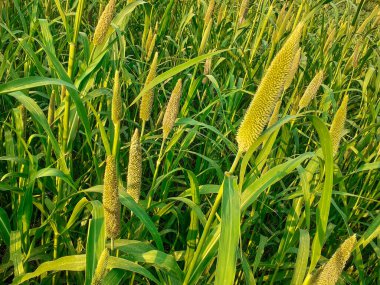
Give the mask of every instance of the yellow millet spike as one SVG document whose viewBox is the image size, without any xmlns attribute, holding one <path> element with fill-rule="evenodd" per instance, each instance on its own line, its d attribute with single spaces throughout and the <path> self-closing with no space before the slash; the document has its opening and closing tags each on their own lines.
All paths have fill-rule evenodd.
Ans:
<svg viewBox="0 0 380 285">
<path fill-rule="evenodd" d="M 211 70 L 212 58 L 207 58 L 205 62 L 204 67 L 203 75 L 209 75 Z M 208 80 L 207 76 L 206 78 L 205 76 L 202 81 L 203 84 L 206 84 Z"/>
<path fill-rule="evenodd" d="M 339 278 L 347 262 L 356 243 L 356 235 L 352 235 L 352 236 L 345 240 L 343 243 L 330 259 L 318 272 L 316 276 L 312 277 L 313 283 L 311 284 L 318 285 L 335 285 Z"/>
<path fill-rule="evenodd" d="M 210 0 L 208 7 L 206 11 L 204 20 L 204 24 L 207 25 L 212 18 L 212 16 L 215 4 L 215 0 Z"/>
<path fill-rule="evenodd" d="M 147 38 L 145 44 L 145 52 L 148 53 L 151 43 L 153 36 L 153 30 L 150 26 Z"/>
<path fill-rule="evenodd" d="M 147 53 L 146 60 L 149 61 L 153 52 L 155 45 L 157 37 L 157 34 L 155 33 L 152 39 Z"/>
<path fill-rule="evenodd" d="M 265 74 L 239 128 L 236 139 L 238 143 L 239 152 L 246 152 L 261 134 L 268 122 L 283 90 L 285 81 L 289 74 L 295 56 L 299 47 L 299 42 L 301 37 L 303 24 L 300 22 L 273 60 Z"/>
<path fill-rule="evenodd" d="M 317 73 L 309 84 L 299 102 L 299 110 L 300 110 L 308 106 L 311 101 L 315 96 L 319 89 L 323 81 L 324 74 L 322 70 Z"/>
<path fill-rule="evenodd" d="M 238 16 L 238 23 L 241 24 L 242 24 L 245 18 L 245 16 L 249 6 L 249 0 L 242 0 L 239 11 Z"/>
<path fill-rule="evenodd" d="M 127 193 L 138 203 L 140 198 L 141 188 L 142 166 L 142 157 L 140 141 L 139 132 L 137 128 L 132 136 L 129 155 L 128 171 L 127 176 Z"/>
<path fill-rule="evenodd" d="M 104 179 L 103 203 L 106 229 L 106 233 L 107 237 L 111 238 L 115 238 L 119 235 L 120 231 L 120 209 L 121 209 L 119 197 L 118 184 L 117 176 L 116 171 L 116 164 L 114 156 L 108 155 L 106 162 L 106 166 Z"/>
<path fill-rule="evenodd" d="M 107 248 L 105 248 L 102 252 L 99 258 L 98 262 L 92 281 L 91 285 L 101 285 L 106 273 L 107 269 L 108 260 L 109 256 L 109 252 Z"/>
<path fill-rule="evenodd" d="M 176 84 L 174 89 L 173 90 L 168 103 L 164 116 L 162 126 L 163 124 L 163 138 L 165 141 L 173 127 L 179 111 L 180 97 L 181 99 L 182 89 L 182 81 L 183 80 L 179 79 Z"/>
<path fill-rule="evenodd" d="M 118 69 L 115 73 L 113 90 L 112 105 L 112 112 L 111 110 L 112 120 L 114 124 L 115 124 L 121 121 L 123 116 L 122 104 L 122 100 L 120 92 L 120 84 L 119 73 Z"/>
<path fill-rule="evenodd" d="M 153 89 L 149 89 L 148 91 L 144 92 L 144 94 L 142 94 L 142 99 L 140 109 L 140 118 L 144 121 L 148 121 L 150 117 L 151 111 L 153 106 L 153 102 L 154 98 Z M 146 79 L 145 83 L 144 88 L 156 77 L 156 73 L 158 58 L 158 52 L 156 52 L 151 65 L 150 70 Z"/>
<path fill-rule="evenodd" d="M 100 45 L 104 42 L 107 32 L 109 28 L 115 12 L 116 0 L 110 0 L 108 4 L 106 6 L 102 14 L 101 15 L 95 30 L 93 39 L 93 43 L 95 46 Z"/>
<path fill-rule="evenodd" d="M 340 144 L 340 141 L 343 136 L 345 131 L 344 127 L 346 119 L 347 109 L 348 99 L 348 95 L 345 95 L 345 96 L 341 104 L 341 105 L 337 111 L 331 125 L 330 130 L 331 139 L 332 139 L 333 154 L 334 156 L 337 152 Z"/>
<path fill-rule="evenodd" d="M 291 69 L 289 74 L 286 79 L 284 86 L 284 90 L 288 89 L 290 86 L 297 71 L 299 67 L 299 64 L 301 56 L 301 48 L 299 48 L 297 52 L 293 61 Z"/>
</svg>

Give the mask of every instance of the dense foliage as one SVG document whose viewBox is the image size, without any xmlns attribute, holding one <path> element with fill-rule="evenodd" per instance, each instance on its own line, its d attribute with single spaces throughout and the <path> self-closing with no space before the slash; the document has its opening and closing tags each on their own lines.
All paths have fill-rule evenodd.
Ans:
<svg viewBox="0 0 380 285">
<path fill-rule="evenodd" d="M 312 0 L 281 1 L 277 0 L 152 0 L 94 0 L 12 0 L 0 2 L 0 279 L 3 284 L 190 284 L 313 284 L 317 278 L 329 277 L 325 284 L 378 284 L 380 280 L 380 27 L 380 6 L 369 0 L 316 1 Z M 245 115 L 245 126 L 239 129 Z"/>
</svg>

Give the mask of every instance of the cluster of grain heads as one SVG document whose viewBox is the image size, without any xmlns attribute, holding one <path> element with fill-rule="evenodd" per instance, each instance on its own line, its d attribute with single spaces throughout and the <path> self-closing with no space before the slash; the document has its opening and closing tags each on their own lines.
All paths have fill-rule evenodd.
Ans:
<svg viewBox="0 0 380 285">
<path fill-rule="evenodd" d="M 340 141 L 343 136 L 345 132 L 345 128 L 344 127 L 346 119 L 347 109 L 348 99 L 348 95 L 345 95 L 341 104 L 335 115 L 330 128 L 330 133 L 332 141 L 333 152 L 334 156 L 337 152 L 339 147 Z"/>
<path fill-rule="evenodd" d="M 207 26 L 209 23 L 211 19 L 212 21 L 212 16 L 214 9 L 215 4 L 215 0 L 210 0 L 209 4 L 206 11 L 204 19 L 204 26 Z"/>
<path fill-rule="evenodd" d="M 132 137 L 130 147 L 129 158 L 127 178 L 127 193 L 138 203 L 140 196 L 141 188 L 142 166 L 142 155 L 141 151 L 140 138 L 138 129 L 136 129 Z"/>
<path fill-rule="evenodd" d="M 107 267 L 109 256 L 109 252 L 107 248 L 105 248 L 102 252 L 99 258 L 98 262 L 92 281 L 91 285 L 101 285 L 107 271 Z"/>
<path fill-rule="evenodd" d="M 93 43 L 95 46 L 103 44 L 104 41 L 108 30 L 115 13 L 116 0 L 110 0 L 106 7 L 101 15 L 95 30 L 93 39 Z"/>
<path fill-rule="evenodd" d="M 290 72 L 286 79 L 284 86 L 284 90 L 287 90 L 290 86 L 297 71 L 299 67 L 299 64 L 301 56 L 301 48 L 299 48 L 294 58 Z"/>
<path fill-rule="evenodd" d="M 207 83 L 208 79 L 206 76 L 207 75 L 209 75 L 211 70 L 212 58 L 207 58 L 205 62 L 203 74 L 204 76 L 205 74 L 205 78 L 203 78 L 202 83 L 205 84 Z"/>
<path fill-rule="evenodd" d="M 112 120 L 115 125 L 119 123 L 122 119 L 123 115 L 122 104 L 121 92 L 120 91 L 121 88 L 120 83 L 119 72 L 118 70 L 115 72 L 113 89 L 112 106 L 112 110 L 111 112 Z"/>
<path fill-rule="evenodd" d="M 352 235 L 352 236 L 345 240 L 343 243 L 330 259 L 312 278 L 309 284 L 320 285 L 335 285 L 339 278 L 347 262 L 356 243 L 356 235 Z"/>
<path fill-rule="evenodd" d="M 320 70 L 314 77 L 307 87 L 299 102 L 299 110 L 300 110 L 308 106 L 313 98 L 314 98 L 320 87 L 323 81 L 324 74 L 323 70 Z"/>
<path fill-rule="evenodd" d="M 265 74 L 249 107 L 242 122 L 238 131 L 236 139 L 238 143 L 239 152 L 246 152 L 261 134 L 268 122 L 283 90 L 285 81 L 289 74 L 296 54 L 299 48 L 299 44 L 302 32 L 303 24 L 300 22 L 273 60 Z"/>
<path fill-rule="evenodd" d="M 107 237 L 114 239 L 119 235 L 120 231 L 120 211 L 121 207 L 120 204 L 118 186 L 118 182 L 116 170 L 116 163 L 114 155 L 109 155 L 106 160 L 106 165 L 104 177 L 103 203 Z"/>
<path fill-rule="evenodd" d="M 149 61 L 155 47 L 157 36 L 158 25 L 157 22 L 154 30 L 150 27 L 146 41 L 145 45 L 146 61 Z"/>
<path fill-rule="evenodd" d="M 242 2 L 241 2 L 238 14 L 238 23 L 239 25 L 243 23 L 245 18 L 245 16 L 248 10 L 249 6 L 249 0 L 242 0 Z"/>
<path fill-rule="evenodd" d="M 164 116 L 162 125 L 163 127 L 163 139 L 166 140 L 175 123 L 179 110 L 179 106 L 182 92 L 182 81 L 183 80 L 179 79 L 176 84 L 174 89 L 173 90 L 168 103 Z"/>
<path fill-rule="evenodd" d="M 146 122 L 147 121 L 149 120 L 153 105 L 154 96 L 153 89 L 148 90 L 142 94 L 142 99 L 140 109 L 140 119 Z M 156 77 L 156 73 L 158 60 L 158 52 L 156 52 L 154 57 L 147 77 L 145 83 L 144 88 Z"/>
</svg>

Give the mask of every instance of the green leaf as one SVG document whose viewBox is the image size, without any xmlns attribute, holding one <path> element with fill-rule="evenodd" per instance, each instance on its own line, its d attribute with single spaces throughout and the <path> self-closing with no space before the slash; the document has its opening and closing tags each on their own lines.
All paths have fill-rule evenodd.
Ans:
<svg viewBox="0 0 380 285">
<path fill-rule="evenodd" d="M 65 173 L 69 172 L 68 171 L 67 166 L 63 157 L 61 153 L 61 150 L 55 137 L 42 110 L 41 109 L 34 100 L 29 97 L 25 95 L 21 92 L 17 91 L 18 92 L 13 92 L 8 94 L 18 100 L 30 113 L 32 117 L 44 130 L 48 136 L 51 142 L 54 151 L 57 158 L 58 162 Z"/>
<path fill-rule="evenodd" d="M 218 257 L 217 262 L 215 282 L 216 285 L 229 285 L 234 283 L 236 268 L 236 251 L 237 251 L 240 234 L 240 193 L 237 184 L 237 177 L 226 174 L 224 181 L 221 214 L 221 233 L 219 243 Z"/>
<path fill-rule="evenodd" d="M 116 268 L 125 270 L 137 273 L 143 275 L 157 284 L 161 284 L 160 283 L 148 270 L 141 266 L 133 262 L 120 258 L 112 256 L 110 256 L 108 260 L 107 267 L 107 268 L 111 269 Z"/>
<path fill-rule="evenodd" d="M 85 262 L 86 258 L 85 255 L 70 255 L 72 256 L 67 256 L 59 258 L 53 261 L 44 262 L 33 272 L 29 273 L 16 277 L 13 281 L 12 285 L 20 284 L 31 279 L 39 276 L 49 271 L 85 271 Z"/>
<path fill-rule="evenodd" d="M 76 87 L 72 84 L 62 80 L 54 78 L 41 77 L 37 76 L 31 76 L 33 77 L 19 78 L 14 80 L 0 85 L 0 94 L 5 94 L 14 92 L 33 88 L 38 87 L 50 85 L 58 85 L 62 86 L 62 85 L 72 89 L 76 90 Z"/>
<path fill-rule="evenodd" d="M 11 228 L 10 224 L 9 219 L 6 212 L 1 207 L 0 210 L 0 236 L 8 247 L 10 244 L 10 238 Z"/>
<path fill-rule="evenodd" d="M 33 184 L 35 179 L 41 178 L 44 177 L 57 177 L 61 179 L 74 189 L 76 189 L 71 177 L 65 174 L 61 171 L 59 169 L 53 168 L 42 168 L 44 169 L 40 169 L 32 178 L 31 184 Z"/>
<path fill-rule="evenodd" d="M 258 179 L 248 186 L 242 194 L 241 201 L 241 209 L 243 213 L 259 196 L 266 189 L 275 183 L 279 181 L 284 177 L 290 173 L 305 160 L 310 158 L 314 156 L 314 153 L 307 152 L 301 155 L 284 163 L 274 167 L 269 170 Z"/>
<path fill-rule="evenodd" d="M 179 65 L 161 74 L 156 77 L 140 91 L 139 95 L 134 99 L 130 106 L 136 104 L 143 94 L 157 85 L 163 82 L 177 74 L 190 67 L 206 59 L 226 51 L 228 49 L 223 49 L 225 50 L 221 50 L 202 55 L 195 58 L 191 59 L 186 62 Z"/>
<path fill-rule="evenodd" d="M 135 261 L 150 264 L 159 269 L 164 270 L 170 275 L 179 280 L 183 280 L 183 274 L 176 261 L 174 257 L 161 251 L 156 250 L 154 247 L 147 243 L 142 242 L 133 240 L 126 240 L 120 239 L 115 241 L 114 247 L 125 253 Z"/>
<path fill-rule="evenodd" d="M 86 264 L 85 285 L 91 285 L 92 280 L 94 273 L 96 269 L 97 263 L 100 256 L 105 247 L 106 236 L 105 233 L 104 212 L 102 203 L 96 200 L 91 202 L 92 208 L 92 219 L 90 220 L 87 237 L 86 252 Z"/>
<path fill-rule="evenodd" d="M 163 251 L 163 243 L 160 235 L 157 229 L 152 221 L 143 208 L 142 208 L 127 194 L 121 193 L 120 196 L 120 202 L 134 213 L 141 221 L 146 227 L 151 234 L 159 250 Z"/>
<path fill-rule="evenodd" d="M 17 277 L 25 273 L 24 269 L 22 259 L 23 258 L 21 248 L 22 247 L 21 240 L 21 235 L 20 231 L 12 231 L 10 234 L 10 259 L 13 263 L 14 269 L 14 276 Z"/>
<path fill-rule="evenodd" d="M 69 219 L 67 223 L 63 232 L 64 232 L 70 229 L 72 225 L 76 222 L 83 208 L 87 205 L 89 201 L 88 202 L 87 198 L 83 197 L 75 206 Z"/>
<path fill-rule="evenodd" d="M 363 248 L 367 246 L 371 241 L 380 235 L 380 214 L 379 214 L 370 225 L 359 240 L 356 245 L 356 247 L 362 246 Z"/>
<path fill-rule="evenodd" d="M 300 230 L 300 239 L 299 246 L 297 254 L 297 258 L 294 271 L 293 276 L 291 283 L 293 285 L 301 285 L 304 279 L 307 268 L 308 259 L 309 255 L 310 243 L 310 237 L 308 231 L 304 230 Z"/>
<path fill-rule="evenodd" d="M 311 262 L 310 261 L 309 274 L 314 269 L 321 255 L 322 247 L 325 241 L 328 220 L 330 209 L 332 192 L 333 184 L 333 161 L 332 144 L 330 134 L 326 126 L 319 118 L 312 116 L 311 118 L 312 122 L 318 133 L 322 147 L 323 155 L 325 162 L 325 179 L 323 189 L 316 213 L 316 219 L 317 231 L 315 236 L 313 240 Z"/>
</svg>

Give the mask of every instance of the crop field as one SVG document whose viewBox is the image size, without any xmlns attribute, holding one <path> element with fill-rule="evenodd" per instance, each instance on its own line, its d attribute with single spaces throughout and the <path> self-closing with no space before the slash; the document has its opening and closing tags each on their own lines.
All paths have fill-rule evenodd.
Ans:
<svg viewBox="0 0 380 285">
<path fill-rule="evenodd" d="M 281 284 L 304 285 L 380 284 L 380 2 L 371 0 L 8 0 L 0 0 L 0 284 L 81 284 L 90 285 L 145 284 L 192 285 L 205 284 L 228 285 Z"/>
</svg>

